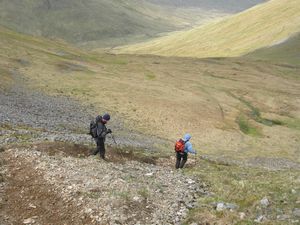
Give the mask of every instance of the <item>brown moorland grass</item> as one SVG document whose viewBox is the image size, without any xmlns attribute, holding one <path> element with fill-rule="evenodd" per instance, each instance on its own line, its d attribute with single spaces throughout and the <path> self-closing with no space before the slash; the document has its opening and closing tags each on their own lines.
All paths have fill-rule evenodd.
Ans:
<svg viewBox="0 0 300 225">
<path fill-rule="evenodd" d="M 169 58 L 153 56 L 135 56 L 92 53 L 76 49 L 65 44 L 25 36 L 0 28 L 1 65 L 17 70 L 24 79 L 24 84 L 52 95 L 66 95 L 78 99 L 87 107 L 91 104 L 97 108 L 109 110 L 113 115 L 124 119 L 126 125 L 147 134 L 165 137 L 170 143 L 166 146 L 160 146 L 163 150 L 172 152 L 173 141 L 189 131 L 193 136 L 192 140 L 196 149 L 202 154 L 229 156 L 239 159 L 257 157 L 286 158 L 299 162 L 299 141 L 300 95 L 299 68 L 281 66 L 262 62 L 236 58 L 232 59 L 213 58 L 209 59 Z M 262 121 L 279 120 L 280 124 L 266 124 Z M 28 62 L 26 66 L 19 63 L 20 59 Z M 251 134 L 244 131 L 251 130 Z M 260 134 L 251 135 L 255 132 Z"/>
</svg>

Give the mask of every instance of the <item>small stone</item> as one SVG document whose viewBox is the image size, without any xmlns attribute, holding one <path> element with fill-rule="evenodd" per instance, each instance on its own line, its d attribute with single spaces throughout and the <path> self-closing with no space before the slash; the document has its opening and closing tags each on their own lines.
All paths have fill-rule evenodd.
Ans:
<svg viewBox="0 0 300 225">
<path fill-rule="evenodd" d="M 296 190 L 292 189 L 291 192 L 292 194 L 296 194 L 298 192 Z"/>
<path fill-rule="evenodd" d="M 269 204 L 270 204 L 268 199 L 266 198 L 268 197 L 264 197 L 261 201 L 260 199 L 260 204 L 265 207 L 269 206 Z"/>
<path fill-rule="evenodd" d="M 187 182 L 189 184 L 194 184 L 196 182 L 194 180 L 190 179 L 188 179 Z"/>
<path fill-rule="evenodd" d="M 86 208 L 88 209 L 85 209 L 85 213 L 88 214 L 90 214 L 94 211 L 90 208 Z"/>
<path fill-rule="evenodd" d="M 148 173 L 146 173 L 145 176 L 149 176 L 149 177 L 153 176 L 154 173 L 152 172 Z"/>
<path fill-rule="evenodd" d="M 226 208 L 224 203 L 218 203 L 216 207 L 217 212 L 218 211 L 222 211 Z"/>
<path fill-rule="evenodd" d="M 137 196 L 134 196 L 133 199 L 133 201 L 139 202 L 140 200 L 141 199 Z"/>
<path fill-rule="evenodd" d="M 29 219 L 25 219 L 23 222 L 23 224 L 31 224 L 36 223 L 34 222 L 36 221 L 31 218 L 27 218 Z"/>
<path fill-rule="evenodd" d="M 264 215 L 260 215 L 259 217 L 254 220 L 254 222 L 261 223 L 265 218 L 265 216 Z"/>
<path fill-rule="evenodd" d="M 241 220 L 243 220 L 245 218 L 246 214 L 244 212 L 240 212 L 239 215 Z"/>
<path fill-rule="evenodd" d="M 31 203 L 29 205 L 29 208 L 31 208 L 35 209 L 37 207 Z"/>
</svg>

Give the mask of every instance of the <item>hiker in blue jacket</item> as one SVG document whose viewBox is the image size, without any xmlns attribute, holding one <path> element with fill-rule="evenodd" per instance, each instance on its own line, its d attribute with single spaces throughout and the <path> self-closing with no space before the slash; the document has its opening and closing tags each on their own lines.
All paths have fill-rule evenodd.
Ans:
<svg viewBox="0 0 300 225">
<path fill-rule="evenodd" d="M 188 153 L 195 154 L 196 154 L 196 151 L 193 149 L 192 144 L 190 141 L 191 137 L 191 135 L 189 134 L 185 134 L 183 140 L 185 142 L 184 147 L 184 153 L 176 152 L 176 169 L 181 168 L 183 168 L 186 162 L 187 162 L 188 154 Z"/>
</svg>

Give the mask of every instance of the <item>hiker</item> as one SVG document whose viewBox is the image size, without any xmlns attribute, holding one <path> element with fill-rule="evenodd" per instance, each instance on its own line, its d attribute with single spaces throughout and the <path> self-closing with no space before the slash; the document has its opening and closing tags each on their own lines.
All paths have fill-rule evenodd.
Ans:
<svg viewBox="0 0 300 225">
<path fill-rule="evenodd" d="M 106 113 L 102 116 L 100 116 L 100 115 L 96 117 L 95 135 L 93 135 L 94 138 L 97 145 L 97 149 L 93 152 L 93 155 L 97 155 L 98 151 L 100 153 L 100 157 L 103 159 L 105 159 L 105 139 L 107 134 L 112 133 L 111 129 L 107 129 L 105 125 L 110 119 L 110 115 Z"/>
<path fill-rule="evenodd" d="M 176 143 L 175 145 L 176 159 L 176 163 L 175 167 L 176 169 L 181 168 L 183 168 L 186 162 L 187 162 L 188 154 L 189 153 L 196 154 L 196 152 L 197 151 L 193 150 L 191 142 L 190 143 L 191 135 L 189 134 L 185 134 L 183 139 L 179 139 Z"/>
</svg>

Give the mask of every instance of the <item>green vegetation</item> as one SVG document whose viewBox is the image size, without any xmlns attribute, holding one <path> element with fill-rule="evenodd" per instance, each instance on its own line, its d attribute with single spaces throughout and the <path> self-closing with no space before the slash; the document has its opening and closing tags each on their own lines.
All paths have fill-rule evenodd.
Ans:
<svg viewBox="0 0 300 225">
<path fill-rule="evenodd" d="M 236 98 L 246 105 L 251 111 L 249 116 L 254 120 L 257 122 L 267 126 L 280 125 L 284 125 L 282 124 L 284 123 L 279 120 L 274 120 L 262 118 L 261 115 L 259 108 L 255 107 L 250 103 L 252 102 L 247 101 L 243 98 L 241 97 L 237 97 L 232 94 L 230 95 Z M 243 118 L 242 120 L 244 120 Z"/>
<path fill-rule="evenodd" d="M 286 40 L 283 40 L 282 42 L 266 48 L 259 49 L 245 56 L 250 58 L 257 59 L 266 60 L 270 61 L 274 63 L 283 64 L 288 64 L 298 66 L 300 66 L 300 59 L 299 61 L 300 55 L 299 56 L 300 48 L 300 34 L 297 34 L 292 37 Z"/>
<path fill-rule="evenodd" d="M 254 7 L 246 11 L 219 21 L 213 22 L 203 26 L 198 27 L 188 31 L 176 32 L 168 36 L 155 39 L 151 41 L 121 48 L 118 52 L 127 53 L 136 53 L 169 56 L 197 57 L 201 58 L 212 57 L 229 57 L 240 56 L 248 53 L 260 48 L 273 45 L 292 36 L 300 31 L 300 5 L 298 0 L 273 0 Z"/>
<path fill-rule="evenodd" d="M 145 187 L 144 187 L 140 189 L 139 188 L 138 193 L 143 199 L 145 201 L 148 199 L 150 194 L 147 188 Z"/>
<path fill-rule="evenodd" d="M 298 151 L 299 141 L 297 137 L 299 130 L 292 127 L 296 124 L 289 119 L 297 121 L 299 109 L 295 96 L 299 96 L 299 80 L 295 75 L 300 73 L 298 68 L 291 70 L 290 68 L 242 58 L 225 59 L 221 58 L 205 59 L 170 58 L 151 56 L 117 55 L 92 52 L 77 49 L 65 43 L 19 34 L 4 28 L 0 28 L 0 62 L 4 71 L 16 71 L 19 76 L 24 79 L 24 85 L 54 96 L 65 95 L 80 101 L 88 107 L 92 105 L 99 111 L 103 111 L 103 106 L 115 116 L 123 119 L 125 126 L 148 135 L 158 136 L 166 138 L 166 144 L 154 143 L 161 151 L 155 153 L 149 163 L 155 163 L 157 155 L 170 156 L 170 143 L 183 135 L 182 131 L 189 131 L 193 136 L 193 143 L 196 149 L 203 149 L 202 154 L 219 155 L 221 150 L 223 155 L 229 155 L 240 160 L 258 156 L 269 157 L 283 157 L 291 160 L 298 161 Z M 283 126 L 261 126 L 265 124 L 270 125 L 283 123 Z M 142 156 L 136 160 L 148 161 Z M 238 118 L 242 113 L 245 118 Z M 129 150 L 128 158 L 132 155 Z M 238 131 L 242 129 L 243 133 Z"/>
<path fill-rule="evenodd" d="M 60 39 L 77 44 L 83 47 L 109 47 L 148 39 L 152 37 L 157 37 L 159 33 L 171 31 L 183 28 L 191 25 L 196 22 L 209 19 L 209 18 L 224 15 L 224 13 L 218 13 L 212 10 L 208 12 L 197 7 L 189 8 L 184 7 L 176 9 L 160 5 L 150 3 L 146 1 L 108 0 L 95 1 L 91 0 L 68 0 L 58 1 L 46 0 L 42 1 L 38 0 L 25 0 L 21 1 L 15 0 L 5 0 L 0 2 L 0 24 L 17 31 L 28 34 Z"/>
<path fill-rule="evenodd" d="M 267 215 L 268 219 L 265 224 L 290 224 L 292 220 L 298 219 L 293 217 L 284 221 L 278 221 L 277 216 L 284 215 L 290 215 L 293 209 L 299 207 L 299 194 L 300 190 L 297 180 L 300 172 L 296 170 L 272 171 L 261 169 L 233 166 L 234 165 L 220 165 L 201 160 L 198 162 L 198 166 L 188 170 L 186 174 L 192 174 L 197 176 L 207 184 L 209 189 L 213 194 L 209 196 L 204 196 L 199 199 L 199 207 L 191 211 L 185 225 L 195 221 L 206 221 L 210 223 L 218 222 L 218 224 L 254 224 L 254 220 L 260 215 Z M 232 211 L 226 210 L 218 212 L 215 208 L 217 202 L 231 203 L 236 204 L 238 208 Z M 270 205 L 264 208 L 259 201 L 265 197 L 269 199 Z M 245 213 L 245 218 L 240 218 L 240 212 Z"/>
<path fill-rule="evenodd" d="M 156 78 L 156 75 L 151 71 L 147 71 L 145 74 L 147 79 L 150 80 L 152 80 Z"/>
<path fill-rule="evenodd" d="M 283 124 L 284 125 L 288 127 L 293 129 L 300 130 L 300 119 L 290 118 L 282 122 Z"/>
<path fill-rule="evenodd" d="M 250 122 L 244 115 L 240 115 L 237 120 L 240 130 L 244 133 L 248 135 L 254 136 L 255 138 L 255 136 L 259 137 L 262 136 L 261 132 L 258 128 L 253 126 Z"/>
<path fill-rule="evenodd" d="M 193 144 L 200 154 L 229 157 L 238 160 L 245 160 L 265 157 L 271 161 L 278 158 L 293 162 L 299 162 L 299 141 L 300 121 L 298 117 L 300 110 L 297 99 L 300 94 L 298 75 L 300 71 L 299 67 L 280 66 L 244 58 L 223 59 L 219 58 L 202 60 L 198 59 L 169 58 L 150 56 L 139 57 L 135 56 L 92 53 L 74 48 L 67 44 L 20 34 L 0 27 L 0 70 L 1 86 L 8 87 L 13 83 L 10 70 L 16 70 L 29 88 L 40 90 L 50 95 L 66 95 L 81 101 L 86 106 L 93 105 L 98 110 L 109 109 L 114 116 L 123 119 L 126 127 L 151 135 L 165 138 L 168 144 L 163 146 L 159 143 L 155 143 L 162 151 L 155 152 L 138 149 L 108 149 L 109 158 L 113 163 L 131 160 L 156 164 L 162 157 L 169 156 L 173 153 L 171 144 L 187 130 L 193 134 Z M 268 218 L 267 224 L 276 224 L 277 216 L 291 214 L 292 209 L 299 208 L 299 170 L 272 171 L 256 168 L 242 167 L 209 162 L 196 158 L 196 166 L 181 172 L 196 176 L 206 183 L 211 195 L 201 197 L 197 208 L 190 211 L 186 224 L 196 221 L 220 224 L 253 224 L 258 215 L 267 214 Z M 261 25 L 260 14 L 265 14 L 265 8 L 275 14 L 277 8 L 282 5 L 278 0 L 274 0 L 233 18 L 241 19 L 231 24 L 231 19 L 217 23 L 231 30 L 238 29 L 237 38 L 244 29 L 242 22 L 260 11 L 256 22 L 260 21 L 250 33 L 245 32 L 246 36 L 258 42 L 260 38 L 253 38 L 252 33 L 258 32 L 257 28 Z M 272 23 L 276 22 L 285 17 L 292 25 L 293 17 L 296 13 L 289 7 L 297 1 L 282 0 L 286 5 L 278 15 L 268 14 L 265 19 L 273 18 Z M 132 204 L 132 196 L 125 190 L 112 190 L 111 194 L 127 204 Z M 23 127 L 27 130 L 33 129 L 30 134 L 14 133 L 10 137 L 16 137 L 24 146 L 32 144 L 26 142 L 39 130 Z M 217 212 L 214 205 L 218 202 L 235 203 L 239 209 Z M 94 199 L 98 199 L 102 191 L 96 189 L 82 194 Z M 149 196 L 149 189 L 141 186 L 137 192 L 145 201 Z M 270 205 L 264 209 L 259 202 L 264 196 L 270 200 Z M 1 124 L 0 129 L 15 131 L 15 128 L 7 124 Z M 292 28 L 298 29 L 299 24 L 295 22 L 293 26 L 287 26 L 287 31 Z M 271 38 L 279 36 L 270 35 L 271 31 L 262 26 Z M 67 151 L 73 152 L 74 146 L 70 145 Z M 128 180 L 138 178 L 128 176 L 123 179 Z M 282 222 L 287 225 L 294 218 Z M 245 218 L 239 217 L 241 212 L 245 213 Z M 85 133 L 80 128 L 75 133 Z M 253 42 L 250 49 L 258 46 Z M 244 52 L 247 46 L 240 45 Z M 297 11 L 299 4 L 294 6 Z M 219 129 L 225 126 L 229 129 Z M 83 151 L 87 153 L 88 147 Z"/>
</svg>

